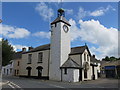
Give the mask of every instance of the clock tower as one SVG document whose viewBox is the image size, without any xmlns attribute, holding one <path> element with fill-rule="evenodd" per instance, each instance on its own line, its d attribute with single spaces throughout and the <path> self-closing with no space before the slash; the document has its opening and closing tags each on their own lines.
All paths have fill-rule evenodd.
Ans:
<svg viewBox="0 0 120 90">
<path fill-rule="evenodd" d="M 68 59 L 71 48 L 70 45 L 70 26 L 71 26 L 67 20 L 65 18 L 65 13 L 63 9 L 58 9 L 58 16 L 51 24 L 51 40 L 50 55 L 50 63 L 49 72 L 49 76 L 50 80 L 55 80 L 60 81 L 61 79 L 61 71 L 60 67 L 64 64 L 67 59 Z"/>
</svg>

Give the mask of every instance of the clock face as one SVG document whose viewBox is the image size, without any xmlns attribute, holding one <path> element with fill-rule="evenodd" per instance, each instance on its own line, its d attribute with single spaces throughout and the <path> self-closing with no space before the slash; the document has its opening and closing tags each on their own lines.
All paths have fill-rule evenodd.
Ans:
<svg viewBox="0 0 120 90">
<path fill-rule="evenodd" d="M 67 25 L 63 25 L 63 30 L 67 33 L 68 32 L 68 28 Z"/>
</svg>

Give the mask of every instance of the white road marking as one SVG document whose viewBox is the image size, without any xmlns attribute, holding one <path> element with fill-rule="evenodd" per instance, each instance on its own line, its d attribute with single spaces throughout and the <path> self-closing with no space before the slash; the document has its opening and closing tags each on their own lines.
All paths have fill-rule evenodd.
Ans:
<svg viewBox="0 0 120 90">
<path fill-rule="evenodd" d="M 7 84 L 12 88 L 21 88 L 19 89 L 23 90 L 21 87 L 14 83 L 10 81 L 7 81 L 6 85 Z"/>
<path fill-rule="evenodd" d="M 9 83 L 7 84 L 12 88 L 16 88 L 14 86 Z"/>
<path fill-rule="evenodd" d="M 12 82 L 10 82 L 10 83 L 18 88 L 22 88 L 16 84 Z"/>
<path fill-rule="evenodd" d="M 66 88 L 61 86 L 51 84 L 48 84 L 48 85 L 59 88 Z"/>
</svg>

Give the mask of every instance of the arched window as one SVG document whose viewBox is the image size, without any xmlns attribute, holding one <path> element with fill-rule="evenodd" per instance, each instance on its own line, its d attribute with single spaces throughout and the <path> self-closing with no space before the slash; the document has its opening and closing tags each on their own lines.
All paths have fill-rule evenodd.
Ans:
<svg viewBox="0 0 120 90">
<path fill-rule="evenodd" d="M 89 61 L 89 55 L 87 55 L 87 61 Z"/>
<path fill-rule="evenodd" d="M 84 61 L 86 61 L 86 54 L 84 52 Z"/>
</svg>

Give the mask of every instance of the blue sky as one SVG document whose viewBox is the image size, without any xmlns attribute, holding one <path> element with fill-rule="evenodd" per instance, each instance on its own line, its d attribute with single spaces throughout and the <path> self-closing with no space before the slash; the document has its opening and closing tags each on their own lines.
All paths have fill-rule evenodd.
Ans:
<svg viewBox="0 0 120 90">
<path fill-rule="evenodd" d="M 108 3 L 102 2 L 101 3 L 95 2 L 67 2 L 63 2 L 61 7 L 65 9 L 65 16 L 72 26 L 71 27 L 71 45 L 72 47 L 85 45 L 86 42 L 88 46 L 89 47 L 92 54 L 96 54 L 97 58 L 101 58 L 107 55 L 110 56 L 116 56 L 117 52 L 115 51 L 118 50 L 117 46 L 117 37 L 116 37 L 118 30 L 118 3 L 116 2 L 112 3 Z M 45 2 L 40 3 L 34 2 L 33 3 L 29 2 L 21 2 L 12 3 L 14 2 L 7 3 L 3 2 L 5 3 L 2 3 L 2 10 L 3 29 L 2 33 L 4 38 L 7 38 L 10 42 L 16 49 L 18 52 L 23 47 L 33 46 L 34 47 L 45 44 L 50 43 L 50 31 L 49 33 L 50 27 L 50 22 L 52 22 L 57 16 L 57 11 L 61 6 L 61 4 L 56 2 L 57 3 L 53 2 L 52 3 L 48 2 L 43 3 Z"/>
</svg>

